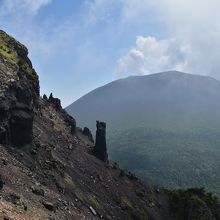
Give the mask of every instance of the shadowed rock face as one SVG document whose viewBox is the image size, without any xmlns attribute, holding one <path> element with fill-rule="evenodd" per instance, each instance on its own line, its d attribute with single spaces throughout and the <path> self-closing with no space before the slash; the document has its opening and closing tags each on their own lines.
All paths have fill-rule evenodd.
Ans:
<svg viewBox="0 0 220 220">
<path fill-rule="evenodd" d="M 7 131 L 8 129 L 6 124 L 1 124 L 0 131 L 0 142 L 3 144 L 7 144 L 8 140 L 8 135 Z"/>
<path fill-rule="evenodd" d="M 62 110 L 63 116 L 64 114 L 64 119 L 68 126 L 70 126 L 71 130 L 71 134 L 74 134 L 76 130 L 76 122 L 74 118 L 66 113 L 66 111 Z"/>
<path fill-rule="evenodd" d="M 96 124 L 97 129 L 96 132 L 96 141 L 94 149 L 94 155 L 101 160 L 105 162 L 107 161 L 108 157 L 106 143 L 106 123 L 97 121 Z"/>
<path fill-rule="evenodd" d="M 11 144 L 14 146 L 21 146 L 30 143 L 32 139 L 32 132 L 34 112 L 38 105 L 39 93 L 39 84 L 38 77 L 36 74 L 28 57 L 28 52 L 27 48 L 8 35 L 4 32 L 0 30 L 0 42 L 1 46 L 0 51 L 0 120 L 0 143 L 5 144 Z"/>
<path fill-rule="evenodd" d="M 17 109 L 14 111 L 12 111 L 10 120 L 9 125 L 10 127 L 11 143 L 16 146 L 20 146 L 24 144 L 30 143 L 32 141 L 32 137 L 33 119 L 33 110 L 31 109 Z"/>
<path fill-rule="evenodd" d="M 8 112 L 7 117 L 3 117 L 1 118 L 0 129 L 0 143 L 3 144 L 12 144 L 12 145 L 17 147 L 30 143 L 32 139 L 33 118 L 34 114 L 33 108 L 28 106 L 19 107 L 17 102 L 13 108 L 8 102 Z M 0 104 L 1 106 L 1 101 Z"/>
</svg>

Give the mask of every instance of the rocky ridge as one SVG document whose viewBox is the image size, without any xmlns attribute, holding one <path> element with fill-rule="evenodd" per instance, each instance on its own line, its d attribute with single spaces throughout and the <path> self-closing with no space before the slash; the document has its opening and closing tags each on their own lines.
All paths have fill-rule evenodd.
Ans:
<svg viewBox="0 0 220 220">
<path fill-rule="evenodd" d="M 28 58 L 28 49 L 4 32 L 0 30 L 0 165 L 0 219 L 25 219 L 29 220 L 42 219 L 120 219 L 125 220 L 134 219 L 165 220 L 180 219 L 178 215 L 181 204 L 186 204 L 183 212 L 190 213 L 190 218 L 181 218 L 194 220 L 196 216 L 207 216 L 203 219 L 219 219 L 219 207 L 217 198 L 200 191 L 191 191 L 187 193 L 178 191 L 172 192 L 145 184 L 131 173 L 120 169 L 118 165 L 112 161 L 107 160 L 107 152 L 105 140 L 105 123 L 97 122 L 97 133 L 95 147 L 89 130 L 84 128 L 84 130 L 77 128 L 75 120 L 62 109 L 61 102 L 51 94 L 48 99 L 45 94 L 42 99 L 39 94 L 39 84 L 38 77 L 32 66 L 31 62 Z M 193 201 L 200 201 L 197 206 Z M 189 206 L 188 198 L 191 202 Z"/>
</svg>

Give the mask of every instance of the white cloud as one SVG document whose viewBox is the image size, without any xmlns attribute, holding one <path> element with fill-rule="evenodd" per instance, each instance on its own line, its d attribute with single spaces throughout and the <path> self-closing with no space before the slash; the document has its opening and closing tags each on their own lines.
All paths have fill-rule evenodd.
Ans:
<svg viewBox="0 0 220 220">
<path fill-rule="evenodd" d="M 186 57 L 188 63 L 184 70 L 194 73 L 206 74 L 214 76 L 220 78 L 220 65 L 219 61 L 220 53 L 219 46 L 220 48 L 220 26 L 218 22 L 220 18 L 219 10 L 220 8 L 220 1 L 216 0 L 206 0 L 202 1 L 196 0 L 191 1 L 191 0 L 180 1 L 170 0 L 166 0 L 162 3 L 158 0 L 154 1 L 155 10 L 161 13 L 166 23 L 169 28 L 171 34 L 175 36 L 179 41 L 181 45 L 185 42 L 190 45 L 192 53 L 188 54 Z"/>
<path fill-rule="evenodd" d="M 88 22 L 91 24 L 95 24 L 101 21 L 103 21 L 111 17 L 111 12 L 116 10 L 115 6 L 118 4 L 115 0 L 107 0 L 109 1 L 103 0 L 96 0 L 94 1 L 87 1 L 88 9 Z"/>
<path fill-rule="evenodd" d="M 219 12 L 220 6 L 220 1 L 216 0 L 205 0 L 203 1 L 197 0 L 127 0 L 122 0 L 123 2 L 122 18 L 123 24 L 128 23 L 135 23 L 138 25 L 144 21 L 152 20 L 152 19 L 159 22 L 161 27 L 166 30 L 166 34 L 160 32 L 160 29 L 155 28 L 154 33 L 149 34 L 157 36 L 158 41 L 154 38 L 150 40 L 147 36 L 143 41 L 145 46 L 140 50 L 138 48 L 138 44 L 136 41 L 136 49 L 143 53 L 145 58 L 142 61 L 132 58 L 132 51 L 131 51 L 119 58 L 117 70 L 119 73 L 128 75 L 128 71 L 133 74 L 139 74 L 158 71 L 162 71 L 168 69 L 179 69 L 188 72 L 216 76 L 214 77 L 220 78 L 220 65 L 219 61 L 220 53 L 220 27 L 219 22 L 220 16 Z M 143 33 L 148 31 L 148 25 L 143 25 Z"/>
<path fill-rule="evenodd" d="M 137 60 L 144 60 L 145 56 L 144 58 L 144 53 L 141 51 L 136 49 L 132 49 L 130 52 L 130 55 L 132 59 Z"/>
<path fill-rule="evenodd" d="M 118 60 L 118 64 L 117 68 L 116 73 L 120 75 L 130 75 L 141 74 L 139 75 L 167 70 L 174 69 L 181 71 L 183 70 L 187 63 L 186 62 L 185 57 L 190 53 L 190 49 L 186 46 L 184 47 L 179 45 L 178 41 L 176 39 L 162 40 L 158 40 L 154 37 L 148 36 L 149 37 L 138 36 L 136 42 L 136 46 L 128 51 L 128 53 L 123 56 Z"/>
<path fill-rule="evenodd" d="M 0 9 L 0 16 L 20 14 L 22 12 L 21 16 L 22 15 L 27 14 L 32 15 L 36 15 L 37 13 L 40 9 L 41 8 L 52 2 L 52 0 L 4 0 Z"/>
</svg>

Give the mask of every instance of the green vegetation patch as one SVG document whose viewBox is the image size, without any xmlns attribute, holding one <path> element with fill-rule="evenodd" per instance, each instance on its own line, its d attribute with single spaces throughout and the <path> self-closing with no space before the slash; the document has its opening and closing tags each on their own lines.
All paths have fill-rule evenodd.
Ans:
<svg viewBox="0 0 220 220">
<path fill-rule="evenodd" d="M 4 59 L 13 64 L 15 64 L 19 67 L 19 71 L 22 72 L 24 72 L 29 79 L 37 79 L 38 77 L 34 69 L 24 60 L 20 57 L 19 57 L 17 53 L 13 47 L 12 44 L 17 44 L 16 40 L 11 37 L 4 32 L 2 31 L 0 31 L 0 54 Z"/>
<path fill-rule="evenodd" d="M 19 59 L 19 62 L 18 60 L 17 64 L 19 67 L 20 71 L 25 73 L 29 79 L 37 79 L 38 77 L 36 72 L 33 68 L 29 66 L 29 64 L 24 61 L 25 60 Z"/>
<path fill-rule="evenodd" d="M 127 197 L 123 196 L 121 198 L 121 204 L 124 209 L 133 210 L 134 208 L 132 204 Z"/>
<path fill-rule="evenodd" d="M 70 191 L 74 191 L 76 188 L 76 186 L 71 176 L 70 176 L 66 173 L 64 173 L 64 179 L 65 187 L 69 189 Z"/>
<path fill-rule="evenodd" d="M 99 210 L 102 210 L 103 209 L 101 205 L 96 196 L 90 196 L 89 199 L 89 201 L 92 206 L 93 207 Z"/>
<path fill-rule="evenodd" d="M 136 192 L 136 194 L 139 198 L 143 199 L 145 196 L 145 192 L 143 191 L 140 191 Z"/>
<path fill-rule="evenodd" d="M 5 59 L 11 63 L 12 63 L 16 64 L 18 59 L 17 56 L 17 54 L 12 50 L 11 49 L 7 43 L 5 43 L 0 37 L 0 53 L 3 57 Z"/>
<path fill-rule="evenodd" d="M 211 193 L 206 193 L 204 189 L 202 188 L 189 188 L 191 189 L 187 189 L 173 190 L 169 192 L 170 196 L 171 206 L 171 210 L 175 213 L 176 217 L 177 220 L 183 220 L 187 219 L 194 220 L 199 220 L 216 219 L 216 220 L 220 219 L 220 202 L 218 198 Z"/>
<path fill-rule="evenodd" d="M 133 219 L 147 220 L 149 219 L 147 211 L 145 209 L 141 208 L 136 204 L 133 204 L 127 197 L 123 196 L 121 198 L 121 203 L 122 209 L 128 210 Z"/>
<path fill-rule="evenodd" d="M 81 191 L 75 191 L 74 193 L 76 198 L 81 202 L 83 203 L 87 200 L 86 199 L 84 195 Z"/>
</svg>

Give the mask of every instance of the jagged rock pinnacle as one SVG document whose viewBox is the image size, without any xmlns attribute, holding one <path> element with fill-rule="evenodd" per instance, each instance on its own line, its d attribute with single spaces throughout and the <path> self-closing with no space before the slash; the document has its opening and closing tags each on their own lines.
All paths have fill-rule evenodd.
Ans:
<svg viewBox="0 0 220 220">
<path fill-rule="evenodd" d="M 96 140 L 94 150 L 94 155 L 101 160 L 105 162 L 108 160 L 108 157 L 106 143 L 106 123 L 102 122 L 96 121 L 96 125 L 97 129 L 96 134 Z"/>
</svg>

